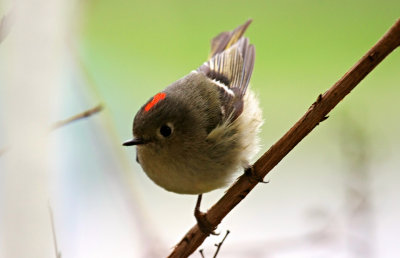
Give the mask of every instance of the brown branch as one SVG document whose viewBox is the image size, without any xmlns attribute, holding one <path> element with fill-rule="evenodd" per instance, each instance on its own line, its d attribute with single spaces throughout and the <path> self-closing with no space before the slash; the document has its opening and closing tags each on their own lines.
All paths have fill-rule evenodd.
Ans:
<svg viewBox="0 0 400 258">
<path fill-rule="evenodd" d="M 322 121 L 326 119 L 328 114 L 352 89 L 388 55 L 400 45 L 400 18 L 381 39 L 335 84 L 323 94 L 318 96 L 317 100 L 312 104 L 308 110 L 292 128 L 284 135 L 260 158 L 256 162 L 253 166 L 255 175 L 264 178 L 292 149 Z M 212 206 L 206 214 L 207 219 L 213 227 L 216 227 L 222 220 L 258 183 L 254 180 L 249 180 L 248 176 L 243 175 L 232 185 L 217 203 Z M 196 224 L 187 233 L 179 243 L 178 243 L 169 257 L 186 257 L 193 253 L 203 242 L 208 236 L 202 232 Z"/>
</svg>

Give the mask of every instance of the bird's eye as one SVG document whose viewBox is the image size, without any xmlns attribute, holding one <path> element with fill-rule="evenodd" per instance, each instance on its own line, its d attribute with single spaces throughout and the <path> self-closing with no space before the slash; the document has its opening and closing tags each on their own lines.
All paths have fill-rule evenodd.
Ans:
<svg viewBox="0 0 400 258">
<path fill-rule="evenodd" d="M 172 134 L 172 130 L 171 126 L 167 125 L 162 125 L 160 128 L 160 134 L 164 137 L 168 137 Z"/>
</svg>

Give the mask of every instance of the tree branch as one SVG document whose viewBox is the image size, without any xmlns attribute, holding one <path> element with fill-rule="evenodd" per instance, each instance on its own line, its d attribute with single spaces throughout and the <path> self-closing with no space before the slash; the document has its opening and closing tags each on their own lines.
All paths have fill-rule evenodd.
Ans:
<svg viewBox="0 0 400 258">
<path fill-rule="evenodd" d="M 400 18 L 381 39 L 350 69 L 345 75 L 323 94 L 318 96 L 317 100 L 312 104 L 308 110 L 295 124 L 288 132 L 284 135 L 266 152 L 257 160 L 253 166 L 255 175 L 264 178 L 293 148 L 321 122 L 325 120 L 329 112 L 347 95 L 356 87 L 363 78 L 370 72 L 389 54 L 400 45 Z M 213 227 L 218 225 L 222 220 L 258 183 L 254 180 L 250 180 L 247 176 L 243 175 L 232 185 L 217 203 L 212 206 L 206 214 L 206 217 Z M 196 224 L 187 233 L 179 243 L 178 243 L 169 257 L 186 257 L 193 253 L 203 242 L 208 236 L 202 232 Z"/>
</svg>

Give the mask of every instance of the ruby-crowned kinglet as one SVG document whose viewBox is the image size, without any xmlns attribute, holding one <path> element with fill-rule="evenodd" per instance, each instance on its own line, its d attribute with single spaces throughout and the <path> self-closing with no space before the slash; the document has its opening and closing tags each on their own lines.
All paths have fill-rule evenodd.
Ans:
<svg viewBox="0 0 400 258">
<path fill-rule="evenodd" d="M 145 172 L 155 183 L 169 191 L 185 194 L 201 194 L 225 186 L 232 181 L 234 173 L 241 169 L 249 167 L 249 162 L 258 150 L 258 139 L 257 135 L 262 122 L 262 116 L 258 101 L 253 93 L 249 88 L 249 82 L 253 70 L 255 55 L 255 49 L 243 35 L 252 20 L 229 32 L 222 32 L 212 40 L 210 58 L 204 64 L 181 79 L 173 83 L 154 96 L 139 110 L 134 119 L 133 126 L 133 139 L 124 143 L 124 146 L 137 145 L 137 160 Z"/>
</svg>

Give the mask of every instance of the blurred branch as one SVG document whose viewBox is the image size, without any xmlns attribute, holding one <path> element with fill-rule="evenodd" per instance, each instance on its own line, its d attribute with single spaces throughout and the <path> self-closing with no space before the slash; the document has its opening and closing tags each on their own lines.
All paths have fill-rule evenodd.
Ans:
<svg viewBox="0 0 400 258">
<path fill-rule="evenodd" d="M 55 252 L 55 257 L 57 258 L 61 258 L 62 256 L 60 250 L 59 252 L 57 241 L 55 229 L 54 220 L 53 212 L 51 207 L 49 203 L 48 209 L 49 207 L 49 212 L 51 223 L 52 233 L 53 237 L 53 241 Z"/>
<path fill-rule="evenodd" d="M 61 127 L 69 124 L 75 121 L 82 119 L 87 118 L 99 112 L 103 109 L 103 106 L 100 104 L 92 108 L 87 110 L 81 113 L 75 115 L 71 117 L 64 120 L 61 120 L 56 122 L 50 127 L 50 131 L 56 130 L 57 129 Z M 1 149 L 0 150 L 0 157 L 5 153 L 12 147 L 8 146 Z"/>
<path fill-rule="evenodd" d="M 347 240 L 347 247 L 351 257 L 370 258 L 375 257 L 375 243 L 374 210 L 373 199 L 371 195 L 371 165 L 370 160 L 374 149 L 372 145 L 364 124 L 359 122 L 355 117 L 345 117 L 339 139 L 341 150 L 346 168 L 343 174 L 345 186 L 345 219 L 347 232 L 346 236 Z"/>
<path fill-rule="evenodd" d="M 4 42 L 3 41 L 9 33 L 11 28 L 12 22 L 12 17 L 14 12 L 13 10 L 15 9 L 11 9 L 8 13 L 1 18 L 0 25 L 0 43 Z"/>
<path fill-rule="evenodd" d="M 71 117 L 64 120 L 59 120 L 61 121 L 56 122 L 52 125 L 51 130 L 55 130 L 59 128 L 75 121 L 89 117 L 99 112 L 103 109 L 103 106 L 100 104 L 92 108 L 87 110 L 81 113 L 75 115 Z"/>
<path fill-rule="evenodd" d="M 0 150 L 0 157 L 10 149 L 10 147 L 8 146 L 6 147 L 5 147 L 1 149 Z"/>
<path fill-rule="evenodd" d="M 256 162 L 253 166 L 254 170 L 254 177 L 263 178 L 306 136 L 322 121 L 326 119 L 329 112 L 365 78 L 367 74 L 373 70 L 384 58 L 400 45 L 400 19 L 398 19 L 385 35 L 357 62 L 345 75 L 323 94 L 320 94 L 317 99 L 295 125 L 284 135 L 266 152 Z M 227 191 L 218 202 L 211 207 L 206 214 L 206 218 L 210 222 L 211 226 L 216 227 L 222 220 L 238 203 L 244 199 L 247 195 L 258 183 L 256 180 L 249 180 L 248 176 L 242 175 Z M 196 223 L 175 247 L 169 257 L 186 257 L 193 253 L 204 241 L 208 235 L 202 232 Z"/>
</svg>

